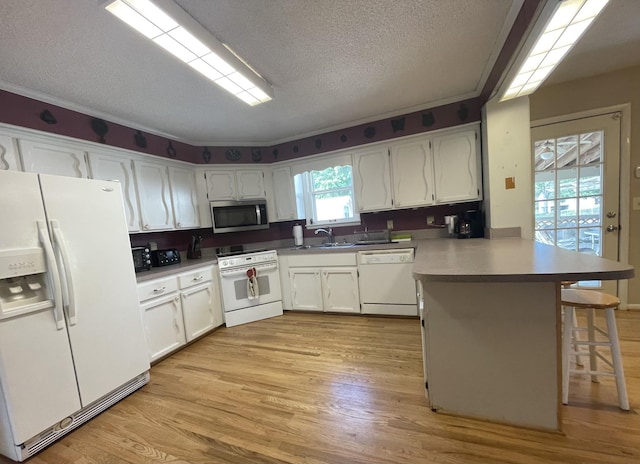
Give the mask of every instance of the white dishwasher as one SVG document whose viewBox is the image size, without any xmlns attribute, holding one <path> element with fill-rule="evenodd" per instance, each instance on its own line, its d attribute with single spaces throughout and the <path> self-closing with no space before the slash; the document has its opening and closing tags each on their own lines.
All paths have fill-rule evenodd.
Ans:
<svg viewBox="0 0 640 464">
<path fill-rule="evenodd" d="M 371 250 L 358 252 L 359 285 L 361 304 L 361 313 L 366 314 L 418 316 L 416 282 L 413 278 L 412 271 L 414 259 L 414 248 L 401 249 Z"/>
</svg>

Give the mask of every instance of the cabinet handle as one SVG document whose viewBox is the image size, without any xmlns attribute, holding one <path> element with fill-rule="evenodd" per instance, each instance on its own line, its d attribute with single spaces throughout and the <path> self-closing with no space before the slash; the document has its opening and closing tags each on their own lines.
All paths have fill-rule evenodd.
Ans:
<svg viewBox="0 0 640 464">
<path fill-rule="evenodd" d="M 201 275 L 196 277 L 195 277 L 191 280 L 194 281 L 199 281 L 203 279 L 205 277 Z"/>
<path fill-rule="evenodd" d="M 178 227 L 181 227 L 182 225 L 179 221 L 177 224 Z"/>
<path fill-rule="evenodd" d="M 146 224 L 142 227 L 146 230 L 149 230 L 149 226 L 150 225 Z"/>
<path fill-rule="evenodd" d="M 154 293 L 161 293 L 165 291 L 166 289 L 166 288 L 164 285 L 163 287 L 154 289 L 153 292 Z"/>
</svg>

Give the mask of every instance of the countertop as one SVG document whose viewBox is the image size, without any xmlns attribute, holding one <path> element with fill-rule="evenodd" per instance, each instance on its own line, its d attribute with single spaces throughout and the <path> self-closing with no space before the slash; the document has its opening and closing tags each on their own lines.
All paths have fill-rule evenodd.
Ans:
<svg viewBox="0 0 640 464">
<path fill-rule="evenodd" d="M 630 265 L 590 255 L 578 253 L 520 238 L 501 238 L 499 239 L 465 239 L 420 240 L 418 244 L 413 270 L 414 278 L 430 281 L 451 282 L 537 282 L 569 280 L 612 280 L 633 278 L 635 269 Z"/>
<path fill-rule="evenodd" d="M 136 280 L 139 283 L 159 278 L 175 275 L 202 267 L 217 264 L 218 260 L 217 255 L 203 253 L 203 258 L 199 259 L 187 259 L 183 257 L 181 263 L 162 267 L 153 267 L 148 271 L 143 271 L 136 274 Z M 301 249 L 293 247 L 274 248 L 277 252 L 279 256 L 298 255 L 308 255 L 321 253 L 325 254 L 330 253 L 341 253 L 380 249 L 415 248 L 418 241 L 365 245 L 358 245 L 350 247 L 322 247 L 318 246 L 310 248 Z"/>
</svg>

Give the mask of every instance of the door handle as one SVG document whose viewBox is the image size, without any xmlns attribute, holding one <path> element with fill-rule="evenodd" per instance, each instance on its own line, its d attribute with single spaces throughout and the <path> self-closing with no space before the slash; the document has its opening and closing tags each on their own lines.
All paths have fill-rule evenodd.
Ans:
<svg viewBox="0 0 640 464">
<path fill-rule="evenodd" d="M 77 308 L 75 302 L 74 284 L 70 265 L 69 256 L 63 234 L 57 220 L 51 220 L 50 223 L 53 234 L 54 242 L 59 246 L 64 271 L 69 300 L 68 303 L 68 307 L 69 325 L 75 325 L 77 322 Z"/>
<path fill-rule="evenodd" d="M 37 221 L 37 225 L 40 241 L 42 243 L 45 253 L 51 277 L 53 289 L 54 309 L 54 316 L 57 329 L 60 330 L 65 327 L 64 315 L 62 306 L 63 306 L 61 285 L 59 271 L 55 257 L 55 255 L 48 233 L 46 223 L 42 221 Z"/>
<path fill-rule="evenodd" d="M 609 232 L 613 232 L 618 230 L 619 228 L 619 227 L 614 225 L 610 225 L 606 227 L 606 231 Z"/>
</svg>

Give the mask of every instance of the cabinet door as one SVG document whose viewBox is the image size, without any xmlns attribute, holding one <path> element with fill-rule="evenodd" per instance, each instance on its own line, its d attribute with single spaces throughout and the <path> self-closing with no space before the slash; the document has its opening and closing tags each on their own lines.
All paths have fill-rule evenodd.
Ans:
<svg viewBox="0 0 640 464">
<path fill-rule="evenodd" d="M 209 201 L 226 200 L 233 200 L 237 198 L 237 190 L 235 176 L 233 171 L 229 170 L 230 171 L 206 171 L 205 174 L 207 185 L 207 193 Z"/>
<path fill-rule="evenodd" d="M 199 213 L 194 170 L 173 167 L 169 167 L 168 171 L 175 227 L 177 229 L 182 229 L 199 228 L 200 224 L 199 219 Z"/>
<path fill-rule="evenodd" d="M 132 166 L 132 160 L 128 158 L 110 154 L 88 153 L 92 179 L 111 180 L 115 180 L 119 181 L 121 187 L 125 209 L 126 219 L 129 232 L 138 232 L 141 230 L 140 217 L 140 211 L 136 192 Z"/>
<path fill-rule="evenodd" d="M 435 185 L 435 197 L 437 203 L 448 203 L 472 200 L 477 200 L 481 198 L 481 191 L 479 183 L 481 172 L 480 150 L 478 150 L 477 130 L 472 130 L 436 137 L 432 140 L 434 165 Z"/>
<path fill-rule="evenodd" d="M 177 293 L 155 299 L 141 305 L 145 330 L 146 339 L 149 352 L 150 360 L 152 362 L 170 353 L 186 343 L 185 333 L 180 300 Z"/>
<path fill-rule="evenodd" d="M 289 166 L 275 168 L 272 170 L 273 184 L 273 191 L 275 206 L 275 210 L 272 215 L 270 214 L 269 221 L 273 222 L 297 219 L 297 214 L 295 194 L 291 169 Z"/>
<path fill-rule="evenodd" d="M 391 148 L 391 155 L 394 201 L 394 207 L 408 207 L 429 205 L 434 203 L 433 171 L 428 140 L 417 140 L 394 145 Z"/>
<path fill-rule="evenodd" d="M 181 298 L 185 332 L 187 341 L 190 341 L 202 335 L 208 331 L 216 327 L 216 320 L 214 308 L 214 296 L 215 298 L 213 283 L 208 283 L 190 288 L 181 292 Z"/>
<path fill-rule="evenodd" d="M 18 151 L 16 147 L 14 139 L 11 137 L 0 134 L 0 170 L 20 170 L 20 164 L 19 160 Z"/>
<path fill-rule="evenodd" d="M 322 268 L 322 279 L 324 310 L 330 312 L 360 313 L 360 301 L 359 297 L 357 268 L 353 267 L 338 267 L 334 268 Z"/>
<path fill-rule="evenodd" d="M 140 203 L 142 222 L 142 231 L 164 230 L 173 229 L 173 212 L 171 203 L 169 182 L 166 167 L 160 164 L 138 161 L 134 161 L 135 173 Z"/>
<path fill-rule="evenodd" d="M 290 268 L 291 305 L 293 309 L 297 310 L 316 311 L 323 311 L 322 285 L 321 280 L 321 272 L 319 268 L 307 268 L 302 267 L 298 268 Z"/>
<path fill-rule="evenodd" d="M 356 194 L 356 202 L 360 212 L 384 210 L 388 210 L 392 208 L 392 197 L 389 154 L 387 147 L 382 147 L 376 150 L 354 154 L 354 169 L 355 167 L 354 179 Z"/>
<path fill-rule="evenodd" d="M 19 146 L 24 170 L 28 172 L 41 173 L 80 178 L 88 178 L 84 151 L 73 147 L 69 147 L 62 145 L 52 144 L 35 140 L 19 139 Z"/>
<path fill-rule="evenodd" d="M 264 181 L 264 175 L 262 170 L 240 170 L 236 172 L 237 182 L 237 200 L 254 199 L 262 199 L 266 197 Z"/>
</svg>

